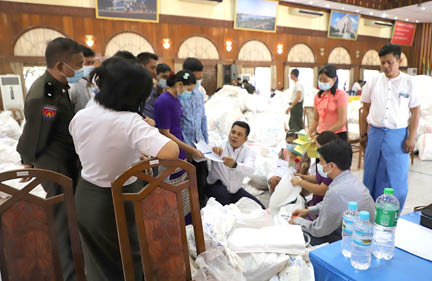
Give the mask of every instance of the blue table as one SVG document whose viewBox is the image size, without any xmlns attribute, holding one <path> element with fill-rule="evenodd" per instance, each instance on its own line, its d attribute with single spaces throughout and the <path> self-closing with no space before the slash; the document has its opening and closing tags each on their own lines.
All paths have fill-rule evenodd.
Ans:
<svg viewBox="0 0 432 281">
<path fill-rule="evenodd" d="M 341 241 L 338 241 L 317 249 L 310 252 L 310 259 L 314 267 L 315 281 L 327 280 L 331 281 L 344 280 L 365 280 L 370 281 L 374 280 L 385 281 L 395 281 L 399 280 L 404 281 L 415 281 L 432 280 L 432 262 L 413 255 L 396 247 L 394 258 L 388 261 L 384 260 L 379 260 L 373 257 L 371 265 L 369 269 L 364 271 L 354 269 L 351 265 L 350 260 L 341 254 Z M 418 224 L 420 220 L 420 213 L 411 213 L 401 217 L 401 219 L 405 219 Z M 431 243 L 431 240 L 426 243 Z"/>
</svg>

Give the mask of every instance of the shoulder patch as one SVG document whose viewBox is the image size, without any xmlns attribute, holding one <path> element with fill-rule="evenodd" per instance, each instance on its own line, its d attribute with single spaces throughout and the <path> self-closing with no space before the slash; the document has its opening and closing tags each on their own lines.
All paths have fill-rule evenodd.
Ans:
<svg viewBox="0 0 432 281">
<path fill-rule="evenodd" d="M 49 105 L 45 105 L 42 109 L 42 116 L 46 119 L 51 119 L 55 117 L 57 109 L 56 107 Z"/>
</svg>

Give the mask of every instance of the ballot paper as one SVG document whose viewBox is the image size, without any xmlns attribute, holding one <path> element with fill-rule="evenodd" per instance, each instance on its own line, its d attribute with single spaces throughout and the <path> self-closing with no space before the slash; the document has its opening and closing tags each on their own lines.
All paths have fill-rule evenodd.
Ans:
<svg viewBox="0 0 432 281">
<path fill-rule="evenodd" d="M 222 158 L 212 151 L 211 147 L 204 141 L 201 139 L 198 143 L 194 143 L 197 149 L 202 152 L 207 159 L 217 162 L 223 162 Z"/>
<path fill-rule="evenodd" d="M 425 259 L 432 261 L 432 230 L 415 223 L 409 221 L 404 219 L 399 219 L 397 223 L 396 232 L 395 242 L 395 246 L 410 253 Z"/>
</svg>

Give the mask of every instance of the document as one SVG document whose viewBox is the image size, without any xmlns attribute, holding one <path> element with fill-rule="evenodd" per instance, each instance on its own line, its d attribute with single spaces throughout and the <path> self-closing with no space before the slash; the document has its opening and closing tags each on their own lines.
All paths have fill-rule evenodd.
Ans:
<svg viewBox="0 0 432 281">
<path fill-rule="evenodd" d="M 432 230 L 415 223 L 409 221 L 401 218 L 397 223 L 395 238 L 395 245 L 399 248 L 422 258 L 432 261 Z"/>
<path fill-rule="evenodd" d="M 212 151 L 212 149 L 204 140 L 200 140 L 198 143 L 194 143 L 197 149 L 203 153 L 206 158 L 212 161 L 219 162 L 223 162 L 222 158 Z"/>
</svg>

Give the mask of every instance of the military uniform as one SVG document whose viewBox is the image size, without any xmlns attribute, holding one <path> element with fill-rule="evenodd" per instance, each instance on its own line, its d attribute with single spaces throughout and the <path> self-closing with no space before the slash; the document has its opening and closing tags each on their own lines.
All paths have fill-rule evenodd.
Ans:
<svg viewBox="0 0 432 281">
<path fill-rule="evenodd" d="M 70 102 L 68 91 L 69 87 L 67 83 L 63 83 L 55 79 L 49 72 L 45 72 L 45 74 L 38 78 L 32 86 L 26 98 L 24 111 L 26 121 L 23 132 L 19 140 L 16 150 L 20 153 L 23 164 L 30 164 L 37 168 L 54 171 L 70 177 L 73 181 L 74 188 L 77 183 L 79 172 L 79 161 L 74 148 L 73 141 L 68 128 L 70 122 L 74 115 L 74 105 Z M 57 230 L 60 258 L 62 263 L 64 280 L 76 280 L 74 269 L 65 210 L 64 206 L 58 206 L 55 211 L 55 222 Z M 47 198 L 57 195 L 63 192 L 61 187 L 57 184 L 52 182 L 41 183 L 47 194 Z"/>
</svg>

